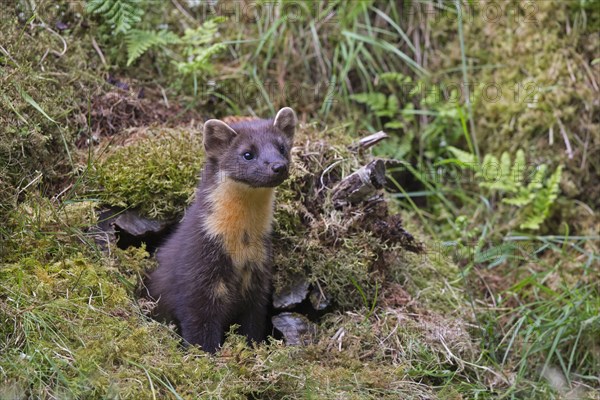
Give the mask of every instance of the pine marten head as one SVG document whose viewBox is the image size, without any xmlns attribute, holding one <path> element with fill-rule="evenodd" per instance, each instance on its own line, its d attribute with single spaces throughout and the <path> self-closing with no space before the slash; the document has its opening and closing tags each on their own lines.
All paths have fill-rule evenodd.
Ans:
<svg viewBox="0 0 600 400">
<path fill-rule="evenodd" d="M 282 183 L 288 176 L 291 149 L 297 121 L 294 111 L 289 106 L 280 110 L 274 119 L 246 121 L 228 125 L 222 121 L 213 119 L 205 122 L 204 129 L 204 146 L 209 162 L 216 164 L 220 173 L 226 177 L 253 187 L 275 187 Z"/>
</svg>

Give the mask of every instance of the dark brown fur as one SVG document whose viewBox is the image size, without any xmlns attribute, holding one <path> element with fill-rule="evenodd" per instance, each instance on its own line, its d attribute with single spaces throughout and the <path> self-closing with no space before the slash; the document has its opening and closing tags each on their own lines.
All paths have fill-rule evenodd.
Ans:
<svg viewBox="0 0 600 400">
<path fill-rule="evenodd" d="M 157 252 L 159 267 L 149 275 L 148 287 L 151 297 L 157 300 L 157 316 L 176 322 L 184 339 L 191 344 L 199 344 L 205 351 L 215 352 L 223 342 L 225 333 L 232 324 L 240 324 L 239 332 L 252 341 L 264 340 L 267 306 L 271 288 L 271 268 L 272 258 L 270 229 L 272 213 L 272 188 L 280 184 L 288 175 L 289 155 L 297 118 L 291 109 L 283 108 L 274 120 L 245 121 L 229 126 L 220 121 L 210 120 L 205 124 L 204 141 L 207 158 L 195 201 L 186 212 L 186 216 L 174 233 Z M 246 160 L 247 153 L 252 153 L 254 159 Z"/>
</svg>

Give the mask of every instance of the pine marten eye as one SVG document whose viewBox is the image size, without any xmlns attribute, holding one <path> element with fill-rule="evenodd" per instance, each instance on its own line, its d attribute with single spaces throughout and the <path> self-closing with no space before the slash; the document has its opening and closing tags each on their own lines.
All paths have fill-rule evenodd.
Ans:
<svg viewBox="0 0 600 400">
<path fill-rule="evenodd" d="M 282 144 L 279 145 L 279 150 L 281 154 L 285 155 L 286 151 L 285 146 Z"/>
<path fill-rule="evenodd" d="M 250 160 L 254 159 L 255 156 L 254 155 L 252 152 L 245 152 L 243 155 L 244 159 L 249 161 Z"/>
</svg>

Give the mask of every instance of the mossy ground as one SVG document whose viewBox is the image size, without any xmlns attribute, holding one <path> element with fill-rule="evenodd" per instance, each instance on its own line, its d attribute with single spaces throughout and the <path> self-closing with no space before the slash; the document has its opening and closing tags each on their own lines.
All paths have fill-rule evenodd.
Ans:
<svg viewBox="0 0 600 400">
<path fill-rule="evenodd" d="M 436 313 L 428 306 L 426 315 L 416 316 L 392 304 L 388 307 L 377 306 L 368 318 L 365 309 L 358 307 L 348 314 L 332 313 L 321 324 L 318 342 L 305 348 L 290 348 L 274 340 L 255 349 L 248 348 L 244 340 L 232 335 L 216 358 L 194 349 L 183 349 L 177 336 L 171 329 L 146 317 L 135 298 L 135 290 L 141 274 L 154 265 L 145 249 L 111 249 L 110 255 L 99 251 L 93 243 L 86 240 L 85 227 L 96 223 L 91 203 L 78 202 L 57 206 L 44 199 L 31 197 L 10 218 L 10 224 L 29 228 L 12 240 L 21 247 L 1 267 L 3 357 L 1 365 L 3 377 L 2 396 L 12 398 L 33 395 L 37 396 L 86 398 L 123 397 L 149 398 L 169 396 L 187 398 L 203 396 L 219 398 L 273 398 L 305 396 L 334 397 L 344 396 L 351 392 L 358 398 L 428 398 L 434 390 L 415 382 L 430 378 L 429 371 L 446 362 L 451 369 L 454 364 L 449 352 L 472 361 L 474 341 L 464 329 L 464 321 Z M 444 337 L 447 348 L 435 344 L 436 334 Z"/>
<path fill-rule="evenodd" d="M 598 217 L 597 104 L 598 52 L 596 1 L 536 2 L 538 24 L 491 24 L 480 18 L 465 22 L 464 37 L 472 80 L 518 84 L 532 79 L 540 95 L 534 104 L 512 101 L 486 102 L 476 92 L 473 121 L 482 154 L 525 148 L 531 161 L 567 165 L 561 193 L 543 230 L 534 234 L 509 230 L 512 209 L 501 205 L 501 196 L 480 192 L 477 186 L 427 181 L 427 201 L 419 204 L 390 196 L 388 204 L 402 215 L 408 231 L 426 246 L 420 255 L 389 244 L 356 227 L 348 216 L 333 207 L 325 189 L 315 195 L 316 182 L 336 182 L 370 158 L 347 147 L 360 135 L 356 126 L 372 128 L 377 118 L 349 105 L 348 94 L 377 86 L 367 78 L 395 70 L 411 76 L 415 73 L 386 52 L 351 39 L 355 34 L 395 36 L 372 6 L 433 41 L 429 69 L 450 71 L 462 62 L 455 17 L 417 22 L 427 4 L 415 4 L 414 20 L 399 20 L 391 3 L 319 3 L 317 12 L 334 7 L 341 18 L 309 29 L 291 20 L 266 20 L 265 25 L 240 24 L 223 35 L 257 37 L 231 46 L 232 58 L 223 57 L 215 70 L 231 78 L 220 88 L 233 91 L 250 77 L 268 82 L 301 82 L 301 96 L 329 73 L 344 81 L 343 98 L 327 106 L 320 94 L 291 103 L 306 122 L 298 134 L 292 178 L 278 190 L 275 232 L 276 284 L 282 287 L 294 272 L 303 272 L 335 300 L 335 309 L 319 321 L 316 342 L 305 347 L 287 347 L 275 338 L 252 349 L 233 332 L 215 357 L 194 348 L 183 349 L 174 329 L 147 318 L 148 304 L 136 297 L 143 272 L 154 267 L 154 260 L 144 248 L 100 250 L 88 228 L 98 223 L 95 209 L 103 203 L 140 209 L 147 217 L 178 218 L 192 198 L 202 157 L 197 115 L 213 117 L 248 108 L 266 116 L 277 101 L 255 85 L 249 92 L 252 99 L 192 95 L 195 81 L 175 75 L 166 51 L 146 54 L 135 66 L 125 68 L 125 44 L 99 19 L 85 16 L 83 2 L 41 3 L 35 18 L 28 20 L 32 2 L 20 1 L 0 13 L 0 160 L 0 398 L 314 398 L 373 399 L 600 398 L 600 318 Z M 445 145 L 465 145 L 449 133 L 462 125 L 454 113 L 420 128 L 403 118 L 406 129 L 390 146 L 401 143 L 408 158 L 441 156 Z M 153 29 L 166 21 L 176 26 L 192 23 L 175 2 L 148 7 L 144 28 Z M 111 75 L 122 75 L 131 87 L 129 91 L 116 90 Z M 572 146 L 573 158 L 568 158 L 561 123 Z M 313 32 L 329 33 L 328 40 L 317 41 Z M 384 253 L 385 273 L 374 268 Z M 395 47 L 410 51 L 399 35 Z M 136 85 L 149 88 L 143 100 Z M 176 101 L 187 105 L 183 111 L 172 106 Z M 59 21 L 69 28 L 59 32 Z"/>
</svg>

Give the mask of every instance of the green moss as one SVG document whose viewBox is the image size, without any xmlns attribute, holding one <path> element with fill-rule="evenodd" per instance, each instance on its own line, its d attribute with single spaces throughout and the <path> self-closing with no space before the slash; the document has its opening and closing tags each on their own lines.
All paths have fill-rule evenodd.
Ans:
<svg viewBox="0 0 600 400">
<path fill-rule="evenodd" d="M 212 357 L 195 349 L 182 350 L 175 336 L 166 326 L 146 319 L 120 283 L 121 265 L 118 271 L 109 264 L 80 255 L 49 264 L 28 258 L 0 268 L 0 305 L 3 311 L 0 365 L 3 372 L 2 395 L 37 396 L 43 393 L 57 397 L 128 397 L 145 398 L 152 393 L 158 397 L 209 398 L 275 398 L 304 396 L 358 398 L 410 398 L 412 391 L 432 394 L 432 390 L 416 384 L 413 379 L 423 380 L 425 367 L 412 363 L 427 362 L 428 369 L 444 355 L 443 349 L 429 343 L 420 325 L 403 323 L 401 318 L 388 315 L 381 309 L 370 320 L 358 315 L 332 315 L 323 322 L 320 342 L 307 348 L 286 347 L 275 341 L 250 350 L 241 336 L 231 334 L 219 356 Z M 340 342 L 330 339 L 341 326 L 347 333 Z M 410 358 L 402 357 L 406 345 L 411 349 Z M 450 349 L 459 354 L 449 338 Z"/>
<path fill-rule="evenodd" d="M 201 135 L 197 132 L 181 129 L 149 129 L 146 136 L 127 146 L 114 149 L 111 154 L 98 162 L 92 175 L 97 187 L 89 194 L 96 195 L 104 202 L 115 206 L 139 208 L 143 214 L 155 218 L 171 218 L 182 213 L 186 205 L 190 204 L 193 198 L 203 158 Z"/>
<path fill-rule="evenodd" d="M 44 260 L 50 260 L 59 255 L 79 252 L 84 248 L 89 252 L 93 247 L 90 240 L 83 235 L 82 231 L 96 223 L 97 219 L 93 208 L 96 203 L 89 201 L 68 202 L 58 205 L 51 200 L 32 192 L 24 197 L 23 201 L 6 215 L 6 222 L 2 227 L 2 232 L 7 236 L 0 248 L 0 259 L 6 262 L 14 262 L 19 259 L 30 258 Z M 81 242 L 72 239 L 80 238 Z"/>
<path fill-rule="evenodd" d="M 275 264 L 277 268 L 275 279 L 275 286 L 280 288 L 286 285 L 294 275 L 299 273 L 307 276 L 310 283 L 321 286 L 327 295 L 334 300 L 337 305 L 343 308 L 357 307 L 370 305 L 377 297 L 376 293 L 382 286 L 384 277 L 372 270 L 372 264 L 377 259 L 375 251 L 380 248 L 379 244 L 372 239 L 370 243 L 364 241 L 372 238 L 366 234 L 343 238 L 338 245 L 327 245 L 315 239 L 310 239 L 299 237 L 293 240 L 280 241 L 275 244 L 276 250 Z"/>
<path fill-rule="evenodd" d="M 0 21 L 0 34 L 3 39 L 3 50 L 0 54 L 0 129 L 0 204 L 8 207 L 0 207 L 0 218 L 10 205 L 14 205 L 16 194 L 33 181 L 41 181 L 48 187 L 54 187 L 62 182 L 72 171 L 72 156 L 74 140 L 83 126 L 77 117 L 81 112 L 81 102 L 101 80 L 96 74 L 94 65 L 88 64 L 88 52 L 93 51 L 89 41 L 80 40 L 74 31 L 60 35 L 64 42 L 50 29 L 46 29 L 38 19 L 31 24 L 18 23 L 17 17 L 22 1 L 4 4 Z M 62 7 L 55 7 L 42 17 L 52 20 Z"/>
<path fill-rule="evenodd" d="M 373 270 L 372 266 L 378 255 L 386 246 L 373 238 L 369 233 L 361 231 L 351 232 L 352 219 L 342 211 L 335 210 L 330 199 L 331 189 L 337 181 L 359 168 L 364 160 L 348 149 L 351 139 L 339 134 L 339 130 L 327 130 L 321 133 L 312 126 L 299 131 L 296 143 L 307 143 L 296 148 L 293 155 L 291 176 L 278 190 L 275 220 L 275 287 L 279 289 L 290 283 L 291 278 L 298 274 L 306 276 L 311 284 L 324 288 L 327 294 L 341 307 L 365 306 L 376 298 L 376 291 L 381 288 L 384 277 Z"/>
</svg>

